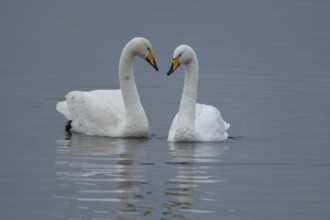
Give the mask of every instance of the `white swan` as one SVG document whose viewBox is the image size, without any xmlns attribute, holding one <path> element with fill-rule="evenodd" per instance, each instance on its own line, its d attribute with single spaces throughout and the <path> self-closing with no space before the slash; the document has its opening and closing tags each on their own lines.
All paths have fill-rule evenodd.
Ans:
<svg viewBox="0 0 330 220">
<path fill-rule="evenodd" d="M 175 116 L 169 131 L 168 140 L 170 142 L 213 142 L 225 140 L 229 137 L 226 131 L 231 125 L 223 120 L 220 112 L 217 108 L 213 106 L 196 103 L 197 93 L 198 77 L 199 69 L 197 55 L 191 47 L 187 45 L 181 45 L 175 49 L 171 66 L 167 74 L 168 76 L 175 71 L 181 64 L 185 64 L 185 79 L 179 111 Z"/>
<path fill-rule="evenodd" d="M 119 76 L 120 90 L 96 90 L 88 92 L 75 91 L 69 92 L 66 96 L 66 101 L 56 103 L 56 108 L 71 123 L 72 131 L 88 135 L 103 136 L 117 138 L 121 137 L 125 138 L 132 137 L 148 137 L 149 130 L 149 126 L 147 118 L 139 97 L 134 77 L 133 66 L 133 61 L 136 56 L 144 59 L 148 62 L 158 71 L 151 44 L 147 39 L 141 37 L 137 37 L 129 41 L 123 49 L 121 55 L 119 63 Z"/>
</svg>

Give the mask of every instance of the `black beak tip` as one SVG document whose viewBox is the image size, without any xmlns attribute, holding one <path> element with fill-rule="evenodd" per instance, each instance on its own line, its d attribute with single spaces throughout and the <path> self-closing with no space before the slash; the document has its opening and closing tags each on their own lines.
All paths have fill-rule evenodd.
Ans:
<svg viewBox="0 0 330 220">
<path fill-rule="evenodd" d="M 153 67 L 154 67 L 154 68 L 158 73 L 159 70 L 157 64 L 156 66 L 156 62 Z"/>
<path fill-rule="evenodd" d="M 174 71 L 172 64 L 171 66 L 167 73 L 167 76 L 171 75 Z"/>
<path fill-rule="evenodd" d="M 152 62 L 147 59 L 149 58 L 146 58 L 146 60 L 157 72 L 159 70 L 157 65 L 155 61 L 152 63 Z"/>
</svg>

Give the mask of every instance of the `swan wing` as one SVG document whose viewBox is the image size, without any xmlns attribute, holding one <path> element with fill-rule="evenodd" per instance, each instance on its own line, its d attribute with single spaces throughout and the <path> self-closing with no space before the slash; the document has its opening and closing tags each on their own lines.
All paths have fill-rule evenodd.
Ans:
<svg viewBox="0 0 330 220">
<path fill-rule="evenodd" d="M 125 112 L 124 104 L 121 91 L 122 90 L 119 89 L 115 90 L 96 90 L 90 91 L 90 93 L 98 97 L 103 100 L 103 101 L 109 105 L 114 109 L 116 109 L 116 111 L 121 111 Z"/>
<path fill-rule="evenodd" d="M 122 99 L 120 90 L 94 90 L 96 91 L 86 92 L 74 91 L 67 94 L 66 97 L 66 101 L 71 115 L 72 121 L 72 127 L 74 131 L 82 133 L 89 135 L 108 136 L 117 136 L 121 131 L 126 118 L 125 117 L 125 111 Z"/>
<path fill-rule="evenodd" d="M 219 110 L 215 107 L 210 105 L 200 104 L 197 103 L 196 105 L 195 128 L 196 132 L 201 140 L 202 141 L 208 141 L 206 142 L 215 141 L 219 141 L 226 140 L 228 137 L 227 129 L 230 127 L 230 124 L 224 121 Z"/>
<path fill-rule="evenodd" d="M 119 111 L 124 114 L 125 110 L 120 88 L 119 90 L 95 90 L 88 92 L 100 98 L 101 99 L 110 106 L 118 112 Z M 71 114 L 68 105 L 67 101 L 61 101 L 56 104 L 56 110 L 60 113 L 68 120 L 72 120 Z"/>
</svg>

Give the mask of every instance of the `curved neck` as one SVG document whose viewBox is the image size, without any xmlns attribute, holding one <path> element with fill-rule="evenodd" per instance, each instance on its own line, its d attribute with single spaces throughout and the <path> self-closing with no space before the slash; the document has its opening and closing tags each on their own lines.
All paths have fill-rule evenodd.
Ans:
<svg viewBox="0 0 330 220">
<path fill-rule="evenodd" d="M 194 128 L 195 126 L 195 108 L 197 96 L 198 76 L 198 72 L 199 70 L 197 57 L 194 58 L 196 59 L 193 59 L 188 63 L 185 66 L 185 78 L 182 96 L 180 104 L 178 120 L 178 125 L 183 127 L 187 127 Z"/>
<path fill-rule="evenodd" d="M 134 58 L 135 56 L 133 50 L 131 49 L 129 44 L 124 47 L 124 48 L 121 54 L 119 65 L 119 81 L 121 90 L 126 111 L 127 118 L 128 118 L 134 114 L 135 115 L 139 113 L 141 113 L 145 116 L 144 110 L 140 101 L 140 98 L 137 89 L 134 77 L 133 64 Z"/>
</svg>

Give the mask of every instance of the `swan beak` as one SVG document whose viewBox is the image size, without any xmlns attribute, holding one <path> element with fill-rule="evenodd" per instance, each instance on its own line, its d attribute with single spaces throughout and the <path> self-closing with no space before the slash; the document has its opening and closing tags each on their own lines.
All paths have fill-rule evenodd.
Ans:
<svg viewBox="0 0 330 220">
<path fill-rule="evenodd" d="M 157 72 L 158 70 L 158 66 L 157 68 L 156 62 L 154 57 L 154 53 L 150 50 L 149 54 L 147 55 L 146 60 Z"/>
<path fill-rule="evenodd" d="M 168 72 L 167 73 L 168 76 L 174 72 L 180 65 L 179 57 L 177 57 L 173 59 L 172 62 L 172 63 Z"/>
</svg>

